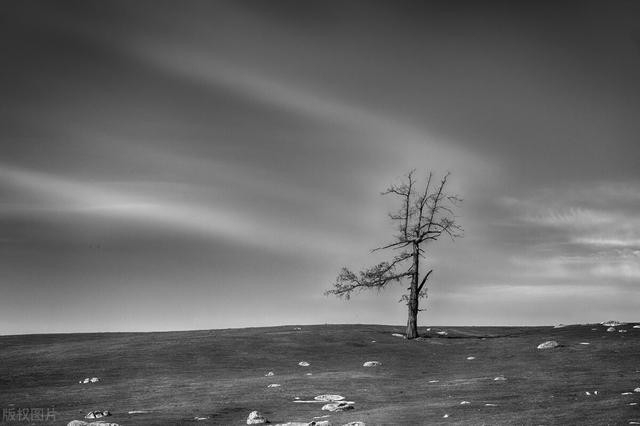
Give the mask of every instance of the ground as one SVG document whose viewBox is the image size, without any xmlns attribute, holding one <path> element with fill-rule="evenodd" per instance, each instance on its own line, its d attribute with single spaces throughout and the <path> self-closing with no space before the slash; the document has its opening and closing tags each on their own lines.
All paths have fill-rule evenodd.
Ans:
<svg viewBox="0 0 640 426">
<path fill-rule="evenodd" d="M 640 422 L 640 404 L 640 392 L 633 392 L 640 384 L 640 330 L 629 324 L 618 328 L 629 332 L 609 332 L 602 325 L 573 325 L 562 328 L 544 327 L 436 327 L 419 330 L 425 337 L 409 341 L 391 334 L 404 332 L 402 327 L 371 325 L 331 325 L 236 329 L 154 333 L 114 333 L 0 336 L 0 406 L 3 410 L 3 424 L 62 424 L 82 417 L 91 410 L 110 410 L 109 421 L 125 426 L 194 424 L 241 425 L 253 409 L 261 412 L 272 422 L 311 421 L 320 416 L 338 426 L 351 421 L 362 421 L 369 425 L 482 425 L 573 425 L 619 425 Z M 321 403 L 294 403 L 295 397 L 308 400 L 319 394 L 338 394 L 355 403 L 355 409 L 340 413 L 321 411 Z M 55 422 L 8 420 L 8 415 L 24 408 L 55 410 Z M 562 346 L 538 351 L 537 344 L 554 339 Z M 382 367 L 364 368 L 362 363 L 373 360 L 383 362 Z M 100 377 L 98 383 L 78 384 L 84 377 Z M 147 414 L 127 414 L 133 410 L 145 410 Z M 307 368 L 297 365 L 302 360 L 311 363 Z M 435 334 L 446 329 L 447 337 Z M 275 382 L 281 387 L 266 387 Z M 265 377 L 270 370 L 275 376 Z"/>
</svg>

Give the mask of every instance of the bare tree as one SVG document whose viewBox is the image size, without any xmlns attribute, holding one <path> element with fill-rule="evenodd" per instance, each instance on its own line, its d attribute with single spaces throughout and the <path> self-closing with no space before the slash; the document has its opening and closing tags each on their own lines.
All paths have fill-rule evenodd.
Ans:
<svg viewBox="0 0 640 426">
<path fill-rule="evenodd" d="M 409 340 L 418 337 L 417 320 L 419 310 L 419 299 L 428 296 L 425 284 L 433 271 L 433 268 L 421 274 L 420 269 L 420 260 L 425 257 L 425 246 L 429 243 L 437 240 L 444 235 L 454 239 L 461 236 L 463 230 L 456 222 L 454 210 L 462 200 L 457 196 L 446 193 L 446 186 L 450 174 L 446 174 L 438 184 L 433 183 L 433 174 L 430 172 L 424 188 L 419 188 L 414 175 L 416 171 L 410 171 L 400 184 L 391 186 L 381 194 L 399 197 L 401 205 L 398 211 L 388 216 L 396 223 L 398 232 L 394 237 L 393 242 L 372 250 L 372 252 L 387 250 L 395 253 L 392 260 L 383 262 L 361 271 L 357 274 L 345 267 L 341 270 L 332 289 L 325 293 L 349 299 L 353 292 L 365 289 L 381 289 L 393 282 L 402 282 L 405 278 L 410 279 L 409 293 L 404 295 L 401 300 L 406 302 L 408 309 L 408 317 L 406 335 Z"/>
</svg>

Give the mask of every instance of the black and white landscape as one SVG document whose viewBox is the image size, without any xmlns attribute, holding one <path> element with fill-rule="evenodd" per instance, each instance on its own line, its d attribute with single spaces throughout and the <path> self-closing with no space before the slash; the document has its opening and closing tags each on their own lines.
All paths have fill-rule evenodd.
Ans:
<svg viewBox="0 0 640 426">
<path fill-rule="evenodd" d="M 7 0 L 0 7 L 0 424 L 138 425 L 283 423 L 328 425 L 501 424 L 640 424 L 640 119 L 640 2 L 630 1 L 257 1 L 29 1 Z"/>
</svg>

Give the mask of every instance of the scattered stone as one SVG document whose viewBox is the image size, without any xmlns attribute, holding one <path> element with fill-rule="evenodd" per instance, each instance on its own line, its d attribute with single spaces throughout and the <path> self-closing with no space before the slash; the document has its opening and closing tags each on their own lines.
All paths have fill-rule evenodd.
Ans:
<svg viewBox="0 0 640 426">
<path fill-rule="evenodd" d="M 85 417 L 87 419 L 96 419 L 108 416 L 112 414 L 107 410 L 103 411 L 92 411 L 88 413 Z"/>
<path fill-rule="evenodd" d="M 270 377 L 275 375 L 276 374 L 272 371 L 270 371 L 264 375 L 266 376 L 264 377 Z"/>
<path fill-rule="evenodd" d="M 313 398 L 317 401 L 330 402 L 341 401 L 345 399 L 345 397 L 340 395 L 324 394 L 323 395 L 319 395 Z"/>
<path fill-rule="evenodd" d="M 508 380 L 503 376 L 499 376 L 497 377 L 496 377 L 492 380 L 497 381 L 503 381 Z"/>
<path fill-rule="evenodd" d="M 587 396 L 591 396 L 591 393 L 587 391 L 585 391 L 585 393 Z"/>
<path fill-rule="evenodd" d="M 392 333 L 392 336 L 397 337 L 405 338 L 403 337 L 406 337 L 402 334 L 396 333 Z"/>
<path fill-rule="evenodd" d="M 303 329 L 300 327 L 296 327 L 292 330 L 296 331 L 300 331 Z"/>
<path fill-rule="evenodd" d="M 475 357 L 473 356 L 469 356 L 465 359 L 470 360 L 475 360 Z"/>
<path fill-rule="evenodd" d="M 581 342 L 578 344 L 583 345 L 590 345 L 590 343 L 588 342 Z"/>
<path fill-rule="evenodd" d="M 610 332 L 614 332 L 617 330 L 613 327 L 610 327 L 605 331 Z"/>
<path fill-rule="evenodd" d="M 484 405 L 486 406 L 493 407 L 497 407 L 497 404 L 489 403 L 485 403 Z"/>
<path fill-rule="evenodd" d="M 438 331 L 440 332 L 435 333 L 439 335 L 444 336 L 448 335 L 448 332 L 446 331 Z"/>
<path fill-rule="evenodd" d="M 634 392 L 640 393 L 640 387 L 638 387 L 634 389 Z"/>
<path fill-rule="evenodd" d="M 354 409 L 353 403 L 351 402 L 347 402 L 341 401 L 343 402 L 336 402 L 327 404 L 322 407 L 322 410 L 334 412 L 343 411 Z"/>
<path fill-rule="evenodd" d="M 378 361 L 368 361 L 363 364 L 363 367 L 374 367 L 382 365 L 382 363 Z"/>
<path fill-rule="evenodd" d="M 463 401 L 459 403 L 461 404 L 459 405 L 467 405 L 471 403 L 468 401 Z"/>
<path fill-rule="evenodd" d="M 625 333 L 628 331 L 625 329 L 621 329 L 617 331 L 620 333 Z"/>
<path fill-rule="evenodd" d="M 543 343 L 542 343 L 537 346 L 537 349 L 550 349 L 559 346 L 559 344 L 555 341 L 547 341 Z"/>
<path fill-rule="evenodd" d="M 263 424 L 268 423 L 268 421 L 262 414 L 257 411 L 252 411 L 249 415 L 246 422 L 248 424 Z"/>
<path fill-rule="evenodd" d="M 99 381 L 100 379 L 98 377 L 94 377 L 90 379 L 90 381 L 91 383 L 95 383 Z"/>
<path fill-rule="evenodd" d="M 281 387 L 281 385 L 280 384 L 276 384 L 274 383 L 275 384 L 270 384 L 266 387 L 270 388 L 274 388 Z"/>
<path fill-rule="evenodd" d="M 305 367 L 310 365 L 309 363 L 305 361 L 302 361 L 297 364 L 300 366 L 301 366 Z"/>
<path fill-rule="evenodd" d="M 609 321 L 601 322 L 600 324 L 604 326 L 611 327 L 612 327 L 624 325 L 627 323 L 617 321 L 615 320 L 611 320 Z"/>
<path fill-rule="evenodd" d="M 621 393 L 621 395 L 631 395 L 634 393 L 632 392 L 625 392 Z"/>
<path fill-rule="evenodd" d="M 440 381 L 438 380 L 431 380 L 427 383 L 437 383 Z"/>
<path fill-rule="evenodd" d="M 207 420 L 209 418 L 207 417 L 194 417 L 194 420 L 199 421 Z"/>
<path fill-rule="evenodd" d="M 449 416 L 449 414 L 445 414 L 444 413 L 443 418 L 448 418 Z"/>
<path fill-rule="evenodd" d="M 86 378 L 81 382 L 84 384 L 86 384 L 90 382 L 90 378 Z"/>
<path fill-rule="evenodd" d="M 598 395 L 598 391 L 596 390 L 592 392 L 595 394 L 593 395 Z"/>
</svg>

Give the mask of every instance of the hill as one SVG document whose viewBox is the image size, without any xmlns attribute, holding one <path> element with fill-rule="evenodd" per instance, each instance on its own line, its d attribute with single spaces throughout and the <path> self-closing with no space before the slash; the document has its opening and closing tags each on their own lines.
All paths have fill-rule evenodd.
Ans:
<svg viewBox="0 0 640 426">
<path fill-rule="evenodd" d="M 250 411 L 259 410 L 273 423 L 311 421 L 320 416 L 336 425 L 360 420 L 368 425 L 464 424 L 611 425 L 640 423 L 640 405 L 640 392 L 633 392 L 640 384 L 640 330 L 629 323 L 609 333 L 603 325 L 575 325 L 563 327 L 445 327 L 420 330 L 425 337 L 411 341 L 391 335 L 402 332 L 402 327 L 371 325 L 324 325 L 172 332 L 0 336 L 0 403 L 4 415 L 33 407 L 55 410 L 56 421 L 49 424 L 65 424 L 95 410 L 109 410 L 113 415 L 104 419 L 121 425 L 244 424 Z M 355 403 L 353 410 L 334 413 L 321 410 L 322 403 L 300 403 L 321 394 L 338 394 Z M 556 340 L 561 346 L 544 351 L 535 347 L 546 340 Z M 363 368 L 364 361 L 380 361 L 382 366 Z M 97 383 L 78 383 L 85 378 L 98 377 Z M 303 360 L 310 366 L 297 365 Z M 436 334 L 445 329 L 448 335 Z"/>
</svg>

